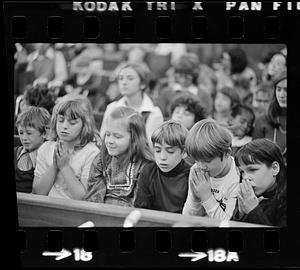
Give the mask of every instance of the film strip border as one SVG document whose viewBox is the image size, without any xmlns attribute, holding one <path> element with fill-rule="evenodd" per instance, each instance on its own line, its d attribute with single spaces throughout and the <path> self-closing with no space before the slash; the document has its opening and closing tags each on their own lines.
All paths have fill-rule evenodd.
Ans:
<svg viewBox="0 0 300 270">
<path fill-rule="evenodd" d="M 9 25 L 7 36 L 17 42 L 29 42 L 36 41 L 38 36 L 39 41 L 60 42 L 66 40 L 70 42 L 128 42 L 132 41 L 145 42 L 220 42 L 225 43 L 246 42 L 255 40 L 269 42 L 282 42 L 288 38 L 289 32 L 287 26 L 299 12 L 294 12 L 299 5 L 293 4 L 294 9 L 290 10 L 285 7 L 274 9 L 274 4 L 270 2 L 262 3 L 260 10 L 251 10 L 253 1 L 249 5 L 247 10 L 239 10 L 237 2 L 210 2 L 160 2 L 162 6 L 158 6 L 156 2 L 114 2 L 118 9 L 109 10 L 110 2 L 67 2 L 39 3 L 35 2 L 23 4 L 6 3 L 5 20 Z M 98 3 L 106 3 L 107 9 L 101 11 L 97 10 Z M 122 9 L 125 3 L 130 3 L 130 10 Z M 228 3 L 236 4 L 228 10 Z M 149 3 L 151 3 L 151 9 L 149 9 Z"/>
<path fill-rule="evenodd" d="M 234 229 L 227 231 L 212 229 L 201 229 L 194 230 L 176 229 L 170 230 L 166 228 L 153 229 L 147 228 L 122 229 L 118 228 L 78 229 L 71 228 L 65 229 L 27 228 L 18 232 L 18 250 L 21 255 L 23 265 L 32 267 L 44 265 L 74 265 L 78 266 L 89 265 L 94 265 L 98 267 L 111 266 L 123 266 L 128 265 L 137 267 L 148 266 L 180 266 L 197 262 L 204 266 L 216 266 L 220 263 L 226 263 L 230 266 L 239 267 L 247 262 L 247 266 L 256 265 L 258 260 L 260 266 L 273 266 L 286 265 L 283 254 L 287 252 L 282 244 L 285 240 L 281 237 L 280 232 L 272 229 L 264 230 L 258 230 L 254 237 L 251 230 L 245 231 Z"/>
<path fill-rule="evenodd" d="M 29 2 L 25 3 L 7 2 L 4 7 L 4 22 L 6 30 L 6 38 L 9 45 L 15 42 L 96 42 L 100 43 L 111 42 L 121 43 L 136 42 L 233 43 L 284 43 L 288 45 L 289 55 L 296 55 L 298 45 L 296 31 L 291 31 L 291 26 L 296 30 L 300 24 L 297 3 L 293 3 L 294 10 L 288 11 L 287 7 L 274 11 L 272 2 L 263 3 L 263 9 L 259 11 L 252 10 L 242 11 L 235 7 L 227 11 L 225 2 L 202 2 L 203 10 L 193 10 L 194 2 L 176 2 L 176 10 L 172 10 L 170 5 L 166 10 L 160 9 L 154 3 L 152 10 L 147 10 L 147 3 L 131 2 L 132 11 L 128 12 L 120 10 L 115 12 L 107 10 L 103 12 L 83 10 L 73 11 L 73 2 Z M 76 261 L 76 266 L 92 263 L 96 266 L 119 266 L 123 265 L 150 266 L 172 266 L 185 265 L 191 259 L 196 259 L 193 254 L 206 251 L 207 259 L 198 261 L 205 265 L 227 261 L 236 263 L 229 266 L 251 265 L 272 266 L 297 265 L 297 257 L 291 257 L 292 251 L 288 242 L 297 239 L 287 230 L 246 229 L 240 230 L 228 228 L 217 229 L 209 228 L 198 231 L 191 228 L 173 229 L 135 228 L 129 231 L 118 228 L 88 230 L 71 228 L 52 231 L 47 228 L 21 228 L 17 235 L 18 246 L 23 266 L 30 266 L 58 264 L 67 266 Z M 295 74 L 300 71 L 296 58 L 289 58 L 288 69 L 292 72 L 288 85 L 297 86 Z M 42 255 L 45 250 L 50 252 L 69 251 L 74 253 L 66 259 L 57 260 L 49 255 Z M 239 255 L 239 261 L 228 259 L 228 253 L 237 251 Z M 292 216 L 289 216 L 289 228 L 293 227 Z M 90 256 L 83 252 L 92 252 L 95 256 L 89 260 Z M 293 160 L 289 160 L 290 168 L 294 167 Z M 185 259 L 179 258 L 182 253 L 186 255 Z M 293 205 L 293 198 L 289 197 L 289 202 Z M 214 253 L 210 256 L 207 251 Z M 184 251 L 192 251 L 192 254 Z"/>
</svg>

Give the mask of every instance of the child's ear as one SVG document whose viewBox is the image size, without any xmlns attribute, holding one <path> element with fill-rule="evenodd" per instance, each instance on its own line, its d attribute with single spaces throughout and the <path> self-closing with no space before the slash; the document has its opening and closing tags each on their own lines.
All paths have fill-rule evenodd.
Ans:
<svg viewBox="0 0 300 270">
<path fill-rule="evenodd" d="M 272 164 L 272 171 L 273 177 L 277 176 L 277 175 L 280 171 L 280 166 L 278 162 L 276 161 L 275 160 Z"/>
<path fill-rule="evenodd" d="M 43 133 L 43 137 L 46 141 L 49 137 L 50 133 L 50 128 L 48 127 L 46 127 L 44 132 Z"/>
<path fill-rule="evenodd" d="M 182 154 L 182 159 L 185 159 L 187 156 L 187 154 L 183 149 Z"/>
</svg>

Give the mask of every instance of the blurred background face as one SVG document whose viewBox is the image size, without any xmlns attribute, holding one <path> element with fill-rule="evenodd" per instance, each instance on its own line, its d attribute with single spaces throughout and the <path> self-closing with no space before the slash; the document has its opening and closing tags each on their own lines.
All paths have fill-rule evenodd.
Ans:
<svg viewBox="0 0 300 270">
<path fill-rule="evenodd" d="M 185 106 L 177 106 L 173 111 L 171 119 L 179 122 L 185 126 L 188 130 L 194 125 L 195 118 L 195 114 L 187 110 Z"/>
<path fill-rule="evenodd" d="M 276 97 L 280 107 L 282 108 L 286 108 L 287 106 L 287 81 L 286 79 L 281 81 L 276 85 Z"/>
<path fill-rule="evenodd" d="M 131 49 L 128 54 L 128 62 L 133 63 L 139 63 L 143 61 L 145 57 L 145 53 L 141 48 L 137 47 L 136 47 L 132 49 Z"/>
<path fill-rule="evenodd" d="M 87 74 L 91 74 L 91 69 L 89 64 L 86 64 L 82 65 L 78 65 L 76 69 L 77 74 L 81 76 L 86 76 Z"/>
<path fill-rule="evenodd" d="M 269 74 L 273 76 L 274 75 L 278 74 L 286 68 L 286 60 L 284 56 L 280 54 L 275 54 L 271 59 L 271 60 L 268 67 L 269 73 Z"/>
<path fill-rule="evenodd" d="M 192 80 L 193 78 L 191 74 L 187 74 L 180 72 L 176 72 L 175 70 L 174 76 L 175 82 L 179 84 L 184 88 L 189 87 L 191 84 L 192 86 Z"/>
<path fill-rule="evenodd" d="M 246 111 L 242 111 L 242 113 L 238 115 L 235 116 L 231 121 L 231 122 L 234 127 L 234 129 L 232 129 L 233 134 L 238 137 L 241 138 L 243 138 L 249 131 L 251 127 L 251 124 L 252 118 L 251 114 Z"/>
<path fill-rule="evenodd" d="M 134 69 L 130 67 L 126 67 L 120 71 L 118 78 L 118 83 L 120 91 L 120 93 L 124 96 L 131 96 L 135 94 L 140 91 L 141 91 L 142 84 L 141 86 L 141 80 L 138 74 Z"/>
<path fill-rule="evenodd" d="M 215 99 L 214 106 L 215 104 L 215 109 L 217 112 L 221 112 L 230 110 L 231 108 L 231 99 L 227 96 L 220 92 L 218 92 Z"/>
<path fill-rule="evenodd" d="M 271 99 L 269 94 L 265 92 L 261 91 L 257 91 L 255 94 L 253 106 L 257 109 L 257 111 L 261 112 L 266 111 L 270 103 Z"/>
</svg>

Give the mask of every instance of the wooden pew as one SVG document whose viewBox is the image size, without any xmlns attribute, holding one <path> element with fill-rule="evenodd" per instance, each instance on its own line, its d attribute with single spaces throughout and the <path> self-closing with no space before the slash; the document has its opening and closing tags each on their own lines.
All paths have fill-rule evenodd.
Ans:
<svg viewBox="0 0 300 270">
<path fill-rule="evenodd" d="M 72 227 L 76 227 L 88 221 L 92 221 L 96 227 L 122 227 L 125 219 L 135 208 L 119 206 L 75 200 L 56 198 L 46 196 L 17 192 L 18 214 L 19 226 L 35 226 L 40 227 L 45 226 L 54 227 L 59 226 Z M 175 227 L 218 227 L 222 226 L 220 221 L 204 217 L 189 216 L 166 212 L 144 209 L 138 209 L 141 213 L 141 217 L 136 226 L 149 227 L 170 227 L 175 225 Z M 254 224 L 239 222 L 229 221 L 225 223 L 231 227 L 267 227 Z"/>
</svg>

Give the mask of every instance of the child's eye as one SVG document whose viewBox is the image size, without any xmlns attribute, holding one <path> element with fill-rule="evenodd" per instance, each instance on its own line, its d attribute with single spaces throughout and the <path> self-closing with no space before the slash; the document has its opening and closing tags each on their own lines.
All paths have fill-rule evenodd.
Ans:
<svg viewBox="0 0 300 270">
<path fill-rule="evenodd" d="M 72 120 L 68 122 L 72 125 L 74 125 L 78 122 L 76 120 Z"/>
<path fill-rule="evenodd" d="M 115 134 L 115 138 L 119 139 L 123 137 L 122 136 L 118 134 Z"/>
<path fill-rule="evenodd" d="M 160 149 L 156 149 L 154 150 L 156 153 L 160 153 L 162 151 Z"/>
<path fill-rule="evenodd" d="M 166 151 L 170 154 L 173 154 L 174 152 L 174 150 L 168 150 Z"/>
</svg>

